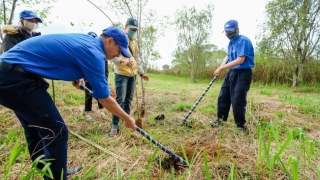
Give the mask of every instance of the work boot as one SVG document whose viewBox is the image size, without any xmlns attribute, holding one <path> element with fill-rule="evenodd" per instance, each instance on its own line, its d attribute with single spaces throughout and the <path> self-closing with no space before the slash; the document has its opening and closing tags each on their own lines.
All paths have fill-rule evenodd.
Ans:
<svg viewBox="0 0 320 180">
<path fill-rule="evenodd" d="M 82 169 L 82 166 L 77 166 L 71 169 L 68 169 L 67 172 L 67 176 L 74 174 L 78 172 Z"/>
<path fill-rule="evenodd" d="M 214 122 L 213 120 L 211 126 L 213 127 L 217 127 L 222 125 L 221 118 L 217 118 Z"/>
</svg>

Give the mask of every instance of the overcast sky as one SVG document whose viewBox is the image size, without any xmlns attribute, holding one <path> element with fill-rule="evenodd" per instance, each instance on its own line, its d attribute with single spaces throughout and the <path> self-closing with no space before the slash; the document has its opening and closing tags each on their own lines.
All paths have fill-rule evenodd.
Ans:
<svg viewBox="0 0 320 180">
<path fill-rule="evenodd" d="M 229 41 L 222 32 L 223 30 L 224 23 L 230 19 L 236 19 L 239 23 L 240 33 L 250 38 L 255 45 L 256 41 L 255 37 L 259 31 L 257 26 L 264 21 L 264 13 L 267 0 L 160 0 L 149 0 L 146 8 L 154 9 L 159 17 L 166 15 L 170 16 L 173 19 L 174 12 L 179 9 L 184 5 L 189 7 L 194 6 L 201 8 L 204 5 L 210 2 L 214 4 L 214 8 L 212 24 L 213 29 L 211 38 L 211 42 L 221 48 L 226 48 Z M 57 3 L 51 4 L 55 7 L 52 9 L 48 19 L 45 20 L 48 22 L 53 22 L 46 26 L 42 26 L 37 30 L 42 32 L 42 34 L 63 33 L 77 32 L 86 33 L 89 31 L 93 31 L 99 34 L 101 30 L 111 25 L 111 22 L 98 10 L 86 0 L 57 0 Z M 160 52 L 162 58 L 155 63 L 158 67 L 162 67 L 163 64 L 170 64 L 172 57 L 171 55 L 177 45 L 176 39 L 176 35 L 172 27 L 168 30 L 163 38 L 159 39 L 155 48 Z M 119 20 L 113 11 L 104 11 L 114 22 L 119 21 L 125 23 L 127 17 L 123 17 Z M 41 4 L 32 8 L 17 7 L 16 12 L 16 17 L 13 22 L 17 24 L 19 12 L 25 9 L 33 10 L 41 8 Z M 106 1 L 100 0 L 90 0 L 98 5 Z M 75 24 L 71 27 L 71 22 Z M 84 22 L 85 26 L 82 25 Z"/>
</svg>

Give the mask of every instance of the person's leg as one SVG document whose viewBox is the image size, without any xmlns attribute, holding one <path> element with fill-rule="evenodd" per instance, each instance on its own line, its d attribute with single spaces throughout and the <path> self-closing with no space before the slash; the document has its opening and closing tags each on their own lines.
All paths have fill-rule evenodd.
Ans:
<svg viewBox="0 0 320 180">
<path fill-rule="evenodd" d="M 133 76 L 133 77 L 128 78 L 127 87 L 126 95 L 124 101 L 122 105 L 122 108 L 126 113 L 130 115 L 131 106 L 131 102 L 132 102 L 135 89 L 136 77 L 137 76 Z"/>
<path fill-rule="evenodd" d="M 4 73 L 0 71 L 0 104 L 14 111 L 20 117 L 21 123 L 24 127 L 28 136 L 27 140 L 31 140 L 33 145 L 37 142 L 35 142 L 40 137 L 42 140 L 43 151 L 46 159 L 53 159 L 52 163 L 50 167 L 53 173 L 54 179 L 60 179 L 62 171 L 65 172 L 62 179 L 67 179 L 66 173 L 67 169 L 67 151 L 68 131 L 61 116 L 47 91 L 48 83 L 41 79 L 31 79 L 27 78 L 23 75 L 11 72 Z M 38 135 L 35 135 L 35 131 L 38 131 Z M 33 149 L 29 154 L 33 154 Z"/>
<path fill-rule="evenodd" d="M 88 94 L 90 93 L 85 92 L 85 117 L 87 120 L 91 120 L 92 118 L 90 114 L 88 113 L 92 111 L 92 95 Z M 85 86 L 90 90 L 92 91 L 92 88 L 89 82 L 85 82 Z"/>
<path fill-rule="evenodd" d="M 85 114 L 86 114 L 91 111 L 92 111 L 92 97 L 89 93 L 85 91 L 85 97 L 84 110 Z M 89 82 L 85 82 L 85 86 L 92 91 L 92 88 Z M 86 116 L 87 119 L 90 119 L 88 115 L 88 117 Z"/>
<path fill-rule="evenodd" d="M 96 99 L 98 103 L 98 107 L 99 113 L 102 117 L 106 117 L 106 114 L 105 114 L 103 105 L 100 103 L 98 99 Z"/>
<path fill-rule="evenodd" d="M 117 103 L 122 107 L 123 102 L 124 102 L 127 89 L 128 77 L 121 75 L 116 74 L 115 77 L 115 84 L 117 97 L 116 98 Z M 119 121 L 119 117 L 112 115 L 112 124 L 114 127 L 118 127 Z"/>
<path fill-rule="evenodd" d="M 27 121 L 29 119 L 25 119 L 23 115 L 18 112 L 16 112 L 14 111 L 24 129 L 24 133 L 27 141 L 29 153 L 32 160 L 33 161 L 38 157 L 45 154 L 44 152 L 44 148 L 42 143 L 38 143 L 42 141 L 42 139 L 37 129 L 27 127 L 29 125 Z M 38 163 L 37 166 L 38 169 L 41 169 L 45 166 L 41 163 Z"/>
<path fill-rule="evenodd" d="M 231 90 L 231 99 L 234 117 L 235 122 L 238 128 L 239 127 L 243 127 L 246 122 L 245 117 L 246 108 L 247 100 L 246 102 L 247 93 L 250 88 L 251 81 L 252 77 L 252 71 L 250 70 L 238 70 L 240 71 L 235 71 L 232 77 Z"/>
<path fill-rule="evenodd" d="M 100 103 L 98 99 L 97 100 L 98 104 L 98 108 L 101 109 L 103 109 L 104 108 L 101 103 Z"/>
<path fill-rule="evenodd" d="M 219 119 L 223 119 L 225 122 L 228 118 L 228 117 L 230 109 L 231 104 L 230 93 L 230 78 L 229 80 L 230 74 L 230 70 L 225 76 L 223 83 L 221 87 L 220 93 L 218 98 L 217 107 L 217 116 Z"/>
</svg>

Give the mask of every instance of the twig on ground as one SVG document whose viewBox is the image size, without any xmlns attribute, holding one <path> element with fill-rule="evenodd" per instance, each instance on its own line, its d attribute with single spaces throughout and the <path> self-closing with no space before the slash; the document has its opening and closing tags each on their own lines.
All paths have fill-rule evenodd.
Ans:
<svg viewBox="0 0 320 180">
<path fill-rule="evenodd" d="M 122 178 L 130 171 L 132 170 L 130 169 L 132 169 L 137 165 L 139 161 L 142 156 L 140 156 L 130 168 L 123 173 Z"/>
<path fill-rule="evenodd" d="M 82 140 L 87 143 L 95 147 L 108 154 L 118 159 L 123 161 L 130 162 L 130 161 L 122 157 L 121 156 L 114 153 L 110 151 L 95 143 L 90 141 L 91 140 L 86 139 L 78 134 L 69 129 L 69 132 Z"/>
</svg>

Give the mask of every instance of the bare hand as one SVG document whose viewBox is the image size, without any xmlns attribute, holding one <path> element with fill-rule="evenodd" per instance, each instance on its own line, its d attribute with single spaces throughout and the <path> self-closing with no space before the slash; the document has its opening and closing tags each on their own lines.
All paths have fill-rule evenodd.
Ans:
<svg viewBox="0 0 320 180">
<path fill-rule="evenodd" d="M 126 58 L 123 58 L 122 61 L 122 63 L 128 67 L 132 67 L 133 65 L 130 59 Z"/>
<path fill-rule="evenodd" d="M 136 130 L 135 120 L 134 120 L 131 116 L 128 120 L 124 121 L 124 125 L 128 128 L 134 131 Z"/>
<path fill-rule="evenodd" d="M 149 81 L 149 77 L 148 76 L 143 74 L 141 77 L 143 80 L 148 81 Z"/>
<path fill-rule="evenodd" d="M 85 85 L 85 83 L 84 79 L 78 79 L 80 80 L 72 81 L 72 85 L 79 89 L 80 89 L 81 84 L 82 85 Z"/>
<path fill-rule="evenodd" d="M 222 70 L 219 66 L 219 68 L 215 70 L 214 75 L 214 76 L 218 77 L 222 71 Z"/>
</svg>

